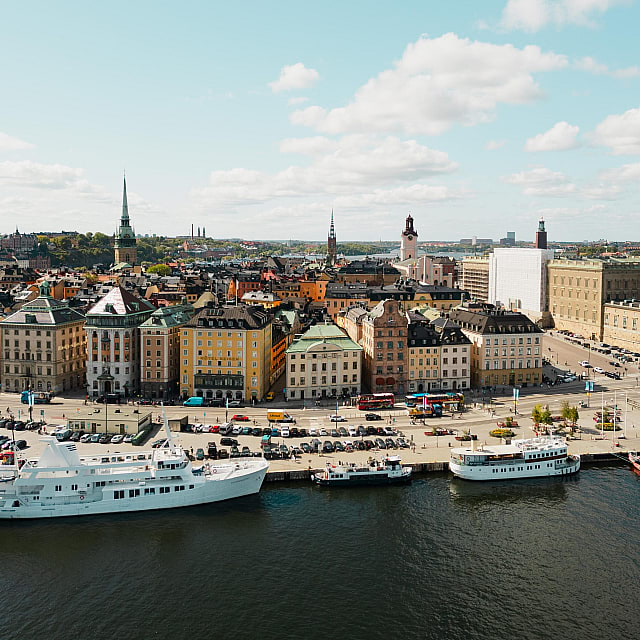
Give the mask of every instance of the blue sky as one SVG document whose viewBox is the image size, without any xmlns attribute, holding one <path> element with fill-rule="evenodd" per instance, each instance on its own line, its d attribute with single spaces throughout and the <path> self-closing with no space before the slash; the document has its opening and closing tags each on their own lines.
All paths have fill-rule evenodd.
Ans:
<svg viewBox="0 0 640 640">
<path fill-rule="evenodd" d="M 357 2 L 112 2 L 2 3 L 0 88 L 0 232 L 70 229 L 111 233 L 117 224 L 123 168 L 127 171 L 130 213 L 138 233 L 185 234 L 192 223 L 206 227 L 209 236 L 261 239 L 323 239 L 333 207 L 339 240 L 397 239 L 409 211 L 423 240 L 475 236 L 500 238 L 513 229 L 521 239 L 533 238 L 539 216 L 543 215 L 552 239 L 640 239 L 638 180 L 640 173 L 640 73 L 636 33 L 640 19 L 638 3 L 631 0 L 541 0 Z"/>
</svg>

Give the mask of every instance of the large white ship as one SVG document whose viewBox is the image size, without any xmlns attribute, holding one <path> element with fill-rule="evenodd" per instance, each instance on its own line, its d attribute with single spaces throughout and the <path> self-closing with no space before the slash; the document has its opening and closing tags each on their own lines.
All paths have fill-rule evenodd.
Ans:
<svg viewBox="0 0 640 640">
<path fill-rule="evenodd" d="M 477 448 L 455 448 L 451 450 L 449 468 L 456 476 L 470 480 L 497 480 L 569 475 L 577 472 L 580 468 L 580 456 L 568 455 L 566 440 L 553 436 L 518 440 L 514 440 L 511 444 L 499 445 L 483 445 Z"/>
<path fill-rule="evenodd" d="M 260 489 L 269 465 L 263 458 L 241 458 L 222 463 L 207 463 L 195 470 L 184 451 L 174 443 L 167 428 L 168 439 L 165 446 L 147 451 L 79 456 L 75 442 L 59 442 L 53 437 L 49 437 L 47 446 L 39 459 L 29 459 L 18 469 L 18 465 L 0 466 L 0 519 L 21 519 L 89 515 L 119 512 L 152 510 L 197 505 L 221 501 L 257 493 Z"/>
</svg>

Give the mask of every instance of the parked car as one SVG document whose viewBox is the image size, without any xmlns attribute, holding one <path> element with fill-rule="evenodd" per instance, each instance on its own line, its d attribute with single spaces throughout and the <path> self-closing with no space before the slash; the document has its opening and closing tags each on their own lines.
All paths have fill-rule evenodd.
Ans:
<svg viewBox="0 0 640 640">
<path fill-rule="evenodd" d="M 350 437 L 356 437 L 358 434 L 358 428 L 356 427 L 349 427 L 348 432 Z"/>
<path fill-rule="evenodd" d="M 375 442 L 377 447 L 381 449 L 386 449 L 387 447 L 385 441 L 381 438 L 376 438 Z"/>
<path fill-rule="evenodd" d="M 120 434 L 116 434 L 111 438 L 110 443 L 113 444 L 118 444 L 122 443 L 124 439 L 124 435 Z"/>
<path fill-rule="evenodd" d="M 195 458 L 200 461 L 204 460 L 205 456 L 204 449 L 202 448 L 198 448 L 196 451 Z"/>
<path fill-rule="evenodd" d="M 111 434 L 105 433 L 106 434 L 102 434 L 98 441 L 101 444 L 107 444 L 111 443 L 112 438 Z"/>
<path fill-rule="evenodd" d="M 299 444 L 300 448 L 303 452 L 308 454 L 311 453 L 311 448 L 308 443 L 304 442 L 303 442 Z"/>
<path fill-rule="evenodd" d="M 288 428 L 284 427 L 281 430 L 281 436 L 284 437 L 290 437 L 290 431 Z"/>
<path fill-rule="evenodd" d="M 333 443 L 330 441 L 325 441 L 322 446 L 322 452 L 325 453 L 333 453 L 334 449 Z"/>
<path fill-rule="evenodd" d="M 275 393 L 272 391 L 270 391 L 266 393 L 265 400 L 269 402 L 270 402 L 274 400 L 275 398 Z"/>
<path fill-rule="evenodd" d="M 228 407 L 232 407 L 237 408 L 242 407 L 242 405 L 241 401 L 238 400 L 228 401 Z"/>
<path fill-rule="evenodd" d="M 93 436 L 93 434 L 89 433 L 85 433 L 87 434 L 82 435 L 80 439 L 80 442 L 85 443 L 90 442 Z"/>
<path fill-rule="evenodd" d="M 241 453 L 243 457 L 249 457 L 252 455 L 250 450 L 248 446 L 243 446 L 242 449 Z"/>
<path fill-rule="evenodd" d="M 310 436 L 314 437 L 319 435 L 319 434 L 318 430 L 314 427 L 310 427 L 308 430 L 309 436 Z"/>
<path fill-rule="evenodd" d="M 23 421 L 19 420 L 14 422 L 14 429 L 17 431 L 25 430 L 26 423 Z"/>
<path fill-rule="evenodd" d="M 152 448 L 157 448 L 162 446 L 166 443 L 167 439 L 166 438 L 162 438 L 152 442 L 151 445 Z"/>
<path fill-rule="evenodd" d="M 369 413 L 365 414 L 365 420 L 368 421 L 379 421 L 383 419 L 380 415 L 373 413 Z"/>
<path fill-rule="evenodd" d="M 74 431 L 71 436 L 70 440 L 75 442 L 79 442 L 84 432 L 82 431 Z"/>
<path fill-rule="evenodd" d="M 22 439 L 15 441 L 15 446 L 16 448 L 21 450 L 26 448 L 27 446 L 27 441 L 23 439 Z"/>
<path fill-rule="evenodd" d="M 308 435 L 307 429 L 305 428 L 299 428 L 299 437 L 307 437 Z"/>
<path fill-rule="evenodd" d="M 331 429 L 330 433 L 331 437 L 337 438 L 339 437 L 339 433 L 337 429 Z"/>
<path fill-rule="evenodd" d="M 237 446 L 238 442 L 236 439 L 228 437 L 225 437 L 221 438 L 220 443 L 223 446 Z"/>
<path fill-rule="evenodd" d="M 123 442 L 126 443 L 132 443 L 133 440 L 135 436 L 135 434 L 128 434 L 124 436 L 124 438 Z"/>
<path fill-rule="evenodd" d="M 343 443 L 338 440 L 333 443 L 334 445 L 334 450 L 337 452 L 344 452 L 345 450 Z"/>
<path fill-rule="evenodd" d="M 349 433 L 345 427 L 341 426 L 338 429 L 339 434 L 343 437 L 348 437 L 349 435 Z"/>
</svg>

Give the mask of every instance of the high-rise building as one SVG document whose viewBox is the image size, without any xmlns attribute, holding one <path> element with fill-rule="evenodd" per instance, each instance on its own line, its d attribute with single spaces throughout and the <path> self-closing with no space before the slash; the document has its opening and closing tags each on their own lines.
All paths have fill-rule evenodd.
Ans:
<svg viewBox="0 0 640 640">
<path fill-rule="evenodd" d="M 122 209 L 120 225 L 115 235 L 114 256 L 116 264 L 122 263 L 126 263 L 133 266 L 137 263 L 137 243 L 134 230 L 131 226 L 129 217 L 126 187 L 126 178 L 124 178 L 123 193 Z"/>
<path fill-rule="evenodd" d="M 405 228 L 402 232 L 401 236 L 400 261 L 415 259 L 417 256 L 417 241 L 418 233 L 414 228 L 412 215 L 407 215 Z"/>
<path fill-rule="evenodd" d="M 461 289 L 467 292 L 470 299 L 479 302 L 487 302 L 489 294 L 489 256 L 465 256 L 462 261 L 462 271 L 459 286 Z"/>
<path fill-rule="evenodd" d="M 334 215 L 332 209 L 331 216 L 331 220 L 327 243 L 327 266 L 334 266 L 337 261 L 337 241 L 334 223 Z"/>
</svg>

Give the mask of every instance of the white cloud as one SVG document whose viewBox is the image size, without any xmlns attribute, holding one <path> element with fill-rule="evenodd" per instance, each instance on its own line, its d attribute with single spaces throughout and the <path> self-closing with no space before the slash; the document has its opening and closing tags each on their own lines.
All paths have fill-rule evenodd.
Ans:
<svg viewBox="0 0 640 640">
<path fill-rule="evenodd" d="M 433 202 L 441 202 L 469 197 L 469 193 L 464 190 L 457 190 L 441 185 L 431 185 L 418 183 L 408 186 L 403 186 L 391 189 L 376 189 L 371 192 L 355 195 L 339 196 L 333 201 L 337 207 L 352 208 L 356 207 L 383 206 L 391 207 L 406 204 L 417 204 Z"/>
<path fill-rule="evenodd" d="M 278 80 L 268 84 L 274 93 L 298 89 L 310 88 L 317 82 L 319 75 L 316 70 L 305 67 L 303 63 L 296 63 L 296 64 L 285 66 L 281 69 Z"/>
<path fill-rule="evenodd" d="M 565 121 L 560 121 L 547 131 L 528 139 L 525 144 L 525 151 L 532 152 L 567 150 L 576 148 L 579 144 L 577 140 L 577 136 L 579 132 L 579 127 L 571 125 Z"/>
<path fill-rule="evenodd" d="M 488 150 L 495 150 L 499 149 L 503 147 L 507 144 L 507 140 L 502 139 L 504 140 L 491 140 L 486 143 L 485 148 Z"/>
<path fill-rule="evenodd" d="M 640 181 L 640 163 L 630 163 L 619 167 L 610 169 L 603 172 L 602 175 L 604 182 L 610 184 L 636 182 Z"/>
<path fill-rule="evenodd" d="M 542 97 L 542 91 L 533 78 L 534 73 L 556 70 L 567 66 L 566 56 L 542 52 L 539 47 L 530 45 L 520 49 L 509 44 L 499 45 L 460 38 L 455 34 L 449 33 L 435 39 L 421 38 L 407 47 L 402 57 L 393 67 L 382 72 L 358 89 L 352 101 L 345 106 L 328 110 L 316 105 L 291 113 L 291 120 L 294 124 L 313 127 L 325 133 L 337 133 L 371 131 L 402 131 L 412 134 L 440 134 L 456 123 L 472 125 L 493 119 L 498 104 L 514 104 L 527 103 Z"/>
<path fill-rule="evenodd" d="M 560 172 L 555 172 L 543 167 L 537 167 L 530 170 L 517 173 L 503 177 L 504 181 L 510 184 L 516 185 L 521 187 L 525 195 L 539 196 L 564 197 L 575 193 L 576 189 L 576 185 L 568 181 L 567 177 Z"/>
<path fill-rule="evenodd" d="M 9 151 L 26 150 L 34 148 L 35 145 L 24 141 L 17 138 L 12 137 L 5 133 L 0 132 L 0 151 Z"/>
<path fill-rule="evenodd" d="M 597 125 L 593 133 L 590 137 L 593 142 L 598 145 L 609 147 L 613 155 L 630 155 L 640 154 L 640 108 L 635 108 L 627 111 L 622 114 L 615 114 L 607 116 L 602 122 Z"/>
<path fill-rule="evenodd" d="M 82 169 L 73 168 L 59 164 L 44 164 L 28 161 L 6 161 L 0 163 L 0 182 L 28 187 L 58 189 L 63 189 L 76 184 L 80 181 L 83 173 Z"/>
<path fill-rule="evenodd" d="M 534 32 L 548 25 L 563 26 L 568 24 L 591 27 L 597 26 L 592 16 L 604 13 L 612 7 L 618 5 L 628 5 L 630 0 L 508 0 L 503 10 L 501 22 L 501 26 L 506 29 L 517 29 L 530 32 Z"/>
<path fill-rule="evenodd" d="M 457 165 L 451 161 L 446 153 L 428 148 L 412 140 L 404 141 L 394 137 L 380 138 L 361 135 L 344 136 L 337 141 L 320 137 L 284 140 L 280 148 L 286 152 L 299 153 L 313 157 L 309 166 L 291 166 L 275 174 L 238 168 L 227 171 L 213 171 L 207 186 L 193 191 L 195 200 L 205 206 L 213 204 L 248 204 L 261 203 L 275 198 L 302 197 L 310 195 L 353 193 L 405 182 L 421 180 L 430 176 L 451 172 L 457 169 Z"/>
<path fill-rule="evenodd" d="M 309 101 L 309 97 L 300 96 L 299 97 L 295 97 L 289 98 L 288 103 L 288 105 L 293 106 L 299 105 Z"/>
<path fill-rule="evenodd" d="M 640 75 L 640 68 L 635 66 L 614 70 L 610 70 L 608 66 L 598 62 L 593 57 L 583 57 L 575 62 L 575 67 L 582 70 L 598 75 L 604 75 L 621 79 L 635 77 Z"/>
</svg>

